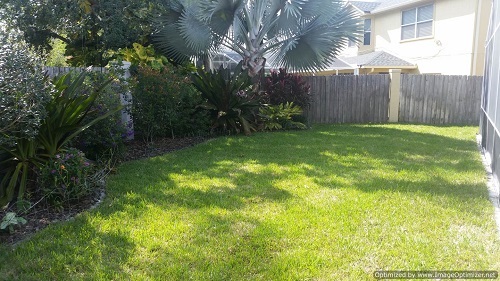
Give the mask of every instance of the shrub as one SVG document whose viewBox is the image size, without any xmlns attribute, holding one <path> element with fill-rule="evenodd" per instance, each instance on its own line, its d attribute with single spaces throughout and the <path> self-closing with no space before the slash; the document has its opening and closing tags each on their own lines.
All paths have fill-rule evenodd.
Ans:
<svg viewBox="0 0 500 281">
<path fill-rule="evenodd" d="M 74 148 L 70 148 L 65 152 L 56 155 L 52 158 L 39 170 L 38 181 L 40 187 L 43 195 L 52 205 L 60 206 L 64 203 L 73 202 L 80 199 L 91 192 L 94 187 L 94 183 L 89 180 L 92 173 L 93 166 L 89 160 L 85 158 L 84 153 Z"/>
<path fill-rule="evenodd" d="M 44 75 L 42 61 L 28 46 L 21 38 L 20 34 L 12 30 L 7 32 L 0 27 L 0 208 L 4 206 L 15 197 L 22 197 L 26 185 L 30 163 L 35 160 L 37 146 L 34 140 L 38 134 L 42 122 L 46 116 L 46 105 L 50 100 L 50 96 L 52 89 L 51 85 Z"/>
<path fill-rule="evenodd" d="M 302 109 L 292 103 L 281 104 L 275 106 L 271 105 L 260 107 L 260 116 L 262 117 L 263 125 L 265 130 L 295 129 L 305 129 L 306 125 L 300 122 L 294 121 L 293 117 L 302 115 Z"/>
<path fill-rule="evenodd" d="M 25 138 L 32 139 L 36 136 L 42 121 L 46 114 L 44 105 L 50 100 L 51 85 L 45 77 L 43 71 L 43 62 L 28 46 L 15 31 L 7 32 L 0 28 L 0 145 L 9 146 L 13 146 L 18 138 Z"/>
<path fill-rule="evenodd" d="M 64 75 L 53 82 L 55 90 L 50 101 L 44 107 L 46 115 L 34 138 L 21 137 L 16 140 L 16 145 L 8 147 L 0 146 L 0 173 L 2 177 L 0 184 L 0 206 L 4 206 L 15 198 L 22 199 L 25 191 L 29 173 L 33 166 L 40 167 L 59 152 L 75 137 L 85 129 L 114 113 L 112 111 L 87 122 L 83 122 L 95 100 L 110 81 L 108 81 L 87 94 L 81 94 L 81 89 L 86 73 L 81 73 L 75 80 L 69 74 Z"/>
<path fill-rule="evenodd" d="M 266 93 L 266 102 L 275 105 L 284 104 L 288 102 L 292 102 L 296 105 L 302 108 L 307 108 L 311 102 L 310 87 L 307 82 L 303 80 L 301 76 L 287 73 L 285 69 L 281 68 L 278 71 L 274 70 L 267 76 L 264 84 Z"/>
<path fill-rule="evenodd" d="M 138 68 L 138 72 L 135 78 L 135 85 L 132 93 L 133 99 L 132 112 L 134 123 L 134 129 L 137 135 L 141 136 L 147 141 L 152 141 L 156 138 L 161 137 L 173 137 L 205 134 L 208 130 L 208 120 L 206 114 L 195 107 L 202 102 L 201 95 L 189 82 L 185 74 L 183 76 L 183 70 L 168 63 L 158 71 L 148 66 L 142 66 Z"/>
<path fill-rule="evenodd" d="M 138 43 L 133 43 L 133 47 L 129 49 L 129 48 L 120 49 L 117 53 L 118 58 L 125 61 L 131 62 L 132 65 L 144 67 L 147 66 L 155 70 L 160 71 L 164 67 L 169 64 L 168 59 L 164 56 L 156 54 L 153 45 L 145 46 Z"/>
<path fill-rule="evenodd" d="M 201 107 L 209 111 L 212 122 L 212 128 L 219 128 L 223 133 L 232 132 L 238 132 L 242 131 L 248 135 L 254 128 L 255 118 L 259 105 L 259 101 L 257 97 L 250 93 L 249 88 L 252 84 L 251 79 L 246 72 L 241 71 L 241 62 L 236 68 L 234 74 L 231 74 L 230 70 L 222 67 L 215 71 L 206 72 L 200 69 L 192 77 L 193 84 L 202 94 L 205 100 Z"/>
<path fill-rule="evenodd" d="M 122 156 L 125 147 L 124 140 L 126 137 L 126 129 L 121 119 L 121 111 L 117 112 L 100 121 L 98 126 L 91 126 L 78 135 L 71 144 L 84 152 L 87 157 L 93 160 L 101 160 L 106 161 L 111 159 L 116 160 Z M 120 94 L 129 90 L 125 82 L 119 80 L 117 70 L 111 69 L 109 73 L 91 72 L 88 74 L 83 86 L 85 92 L 91 92 L 96 85 L 100 85 L 111 79 L 113 80 L 109 86 L 103 89 L 101 95 L 96 99 L 89 112 L 84 118 L 83 123 L 89 122 L 121 106 Z"/>
</svg>

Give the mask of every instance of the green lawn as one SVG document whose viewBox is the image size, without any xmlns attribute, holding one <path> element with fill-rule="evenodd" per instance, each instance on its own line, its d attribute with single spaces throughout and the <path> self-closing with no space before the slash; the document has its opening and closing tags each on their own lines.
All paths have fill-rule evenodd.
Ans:
<svg viewBox="0 0 500 281">
<path fill-rule="evenodd" d="M 107 197 L 101 206 L 69 222 L 53 225 L 14 248 L 0 247 L 0 278 L 11 280 L 372 280 L 374 270 L 500 270 L 500 246 L 493 218 L 493 208 L 488 199 L 484 171 L 475 142 L 476 127 L 443 127 L 404 125 L 316 125 L 312 130 L 274 133 L 259 133 L 249 137 L 240 136 L 216 139 L 197 146 L 160 157 L 123 164 L 109 181 Z"/>
</svg>

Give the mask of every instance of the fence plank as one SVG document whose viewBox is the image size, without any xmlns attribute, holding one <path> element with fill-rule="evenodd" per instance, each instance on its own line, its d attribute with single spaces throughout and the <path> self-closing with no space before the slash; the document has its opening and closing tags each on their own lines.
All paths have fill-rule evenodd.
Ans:
<svg viewBox="0 0 500 281">
<path fill-rule="evenodd" d="M 477 125 L 479 120 L 482 86 L 482 77 L 477 76 L 419 75 L 401 74 L 399 122 L 414 123 L 443 124 L 466 124 Z M 307 112 L 310 123 L 371 123 L 388 122 L 389 93 L 390 85 L 389 75 L 340 75 L 328 77 L 306 77 L 311 86 L 311 90 L 314 95 L 314 101 Z"/>
<path fill-rule="evenodd" d="M 83 67 L 44 67 L 44 72 L 45 70 L 46 75 L 52 78 L 68 73 L 73 71 L 74 72 L 79 73 L 85 71 L 89 70 L 88 71 L 105 73 L 109 70 L 108 69 L 104 67 L 93 67 L 89 68 Z"/>
<path fill-rule="evenodd" d="M 403 74 L 401 84 L 400 122 L 436 124 L 478 124 L 481 92 L 481 86 L 476 84 L 482 82 L 482 77 L 434 75 L 415 75 Z"/>
</svg>

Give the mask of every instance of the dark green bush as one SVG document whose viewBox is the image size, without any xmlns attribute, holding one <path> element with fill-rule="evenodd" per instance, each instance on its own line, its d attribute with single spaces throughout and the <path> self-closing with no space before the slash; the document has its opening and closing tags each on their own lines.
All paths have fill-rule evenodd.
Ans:
<svg viewBox="0 0 500 281">
<path fill-rule="evenodd" d="M 148 66 L 139 66 L 135 79 L 135 85 L 132 92 L 133 99 L 132 112 L 136 136 L 141 137 L 147 141 L 152 141 L 156 138 L 165 137 L 179 137 L 206 134 L 209 128 L 209 124 L 206 113 L 196 108 L 202 101 L 201 95 L 191 84 L 184 71 L 170 64 L 167 64 L 158 71 Z"/>
<path fill-rule="evenodd" d="M 292 102 L 303 109 L 308 107 L 311 101 L 310 87 L 307 83 L 300 75 L 291 74 L 281 67 L 279 71 L 273 70 L 266 78 L 264 85 L 266 93 L 266 102 L 272 105 L 284 104 L 288 102 Z"/>
<path fill-rule="evenodd" d="M 223 133 L 234 132 L 238 133 L 242 131 L 247 135 L 251 133 L 251 130 L 255 130 L 254 126 L 260 103 L 258 97 L 252 94 L 249 88 L 252 84 L 251 79 L 246 72 L 242 71 L 240 62 L 232 75 L 230 70 L 222 67 L 215 71 L 206 72 L 199 68 L 197 73 L 192 76 L 193 85 L 201 92 L 205 102 L 200 106 L 209 111 L 212 122 L 212 128 L 221 130 Z"/>
<path fill-rule="evenodd" d="M 119 111 L 98 122 L 98 126 L 92 126 L 88 128 L 76 137 L 72 145 L 84 152 L 87 157 L 93 160 L 101 160 L 106 161 L 110 159 L 116 160 L 120 158 L 123 154 L 125 146 L 124 142 L 127 130 L 121 119 L 121 112 Z M 112 69 L 109 73 L 93 72 L 89 73 L 84 83 L 85 92 L 91 92 L 92 88 L 103 83 L 108 80 L 113 80 L 108 87 L 106 87 L 95 101 L 87 115 L 84 119 L 84 123 L 97 118 L 117 108 L 121 105 L 120 94 L 127 92 L 129 89 L 126 83 L 118 79 L 119 75 Z"/>
</svg>

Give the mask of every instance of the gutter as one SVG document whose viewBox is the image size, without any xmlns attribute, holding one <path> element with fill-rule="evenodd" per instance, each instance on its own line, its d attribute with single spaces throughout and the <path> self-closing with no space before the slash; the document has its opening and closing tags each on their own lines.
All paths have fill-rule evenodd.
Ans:
<svg viewBox="0 0 500 281">
<path fill-rule="evenodd" d="M 475 20 L 474 25 L 475 23 L 474 34 L 474 38 L 472 46 L 472 55 L 470 71 L 470 75 L 477 75 L 478 71 L 477 67 L 479 51 L 480 43 L 479 45 L 480 30 L 481 24 L 482 10 L 483 0 L 477 0 L 476 7 L 475 16 Z M 484 49 L 485 49 L 485 46 L 480 46 Z"/>
<path fill-rule="evenodd" d="M 417 69 L 418 67 L 417 65 L 407 66 L 380 66 L 373 65 L 375 66 L 367 65 L 361 65 L 357 67 L 364 69 L 367 68 L 368 68 L 372 69 L 377 68 L 397 69 Z"/>
</svg>

